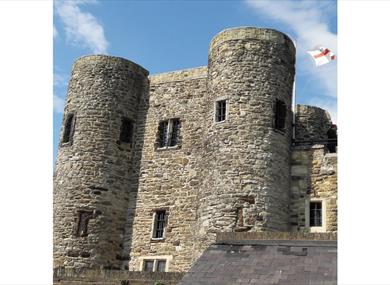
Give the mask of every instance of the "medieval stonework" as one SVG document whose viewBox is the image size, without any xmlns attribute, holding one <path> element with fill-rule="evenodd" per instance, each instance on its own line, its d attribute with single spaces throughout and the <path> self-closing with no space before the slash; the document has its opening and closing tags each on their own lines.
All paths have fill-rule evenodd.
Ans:
<svg viewBox="0 0 390 285">
<path fill-rule="evenodd" d="M 330 116 L 326 111 L 316 107 L 297 105 L 293 129 L 292 95 L 295 71 L 295 48 L 293 42 L 285 35 L 275 30 L 249 27 L 224 30 L 213 38 L 210 45 L 208 66 L 148 76 L 148 70 L 130 61 L 117 57 L 98 55 L 82 57 L 75 62 L 69 84 L 54 181 L 54 267 L 102 269 L 124 269 L 132 271 L 157 271 L 186 272 L 215 239 L 218 232 L 337 232 L 337 155 L 329 142 L 335 141 L 329 131 L 332 127 Z"/>
</svg>

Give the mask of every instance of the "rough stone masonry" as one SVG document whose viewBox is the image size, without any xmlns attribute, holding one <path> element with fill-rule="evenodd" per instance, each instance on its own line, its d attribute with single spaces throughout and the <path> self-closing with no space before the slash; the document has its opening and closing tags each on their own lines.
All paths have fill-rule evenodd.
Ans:
<svg viewBox="0 0 390 285">
<path fill-rule="evenodd" d="M 148 76 L 148 70 L 128 60 L 111 56 L 95 55 L 82 57 L 75 62 L 69 84 L 54 180 L 54 267 L 102 269 L 127 269 L 133 271 L 143 271 L 149 263 L 151 270 L 158 271 L 157 261 L 164 261 L 163 271 L 187 271 L 208 246 L 214 242 L 218 232 L 312 231 L 337 232 L 337 154 L 329 154 L 324 140 L 332 123 L 327 112 L 319 108 L 299 105 L 296 121 L 296 136 L 293 142 L 292 90 L 295 72 L 295 48 L 293 42 L 285 35 L 275 30 L 250 27 L 226 29 L 214 37 L 210 44 L 208 66 Z M 323 202 L 321 227 L 310 227 L 310 205 L 312 199 Z M 300 141 L 314 141 L 307 144 L 295 144 Z"/>
</svg>

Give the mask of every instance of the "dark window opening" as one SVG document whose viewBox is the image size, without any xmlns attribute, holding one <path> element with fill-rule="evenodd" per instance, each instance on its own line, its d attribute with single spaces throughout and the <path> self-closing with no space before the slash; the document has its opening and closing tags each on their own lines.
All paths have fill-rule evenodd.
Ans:
<svg viewBox="0 0 390 285">
<path fill-rule="evenodd" d="M 274 125 L 275 129 L 282 131 L 284 131 L 285 125 L 286 116 L 287 110 L 286 105 L 284 102 L 280 100 L 276 100 L 275 109 L 275 118 Z"/>
<path fill-rule="evenodd" d="M 74 131 L 74 121 L 75 117 L 74 114 L 68 114 L 65 122 L 65 126 L 63 136 L 62 142 L 65 143 L 71 142 Z"/>
<path fill-rule="evenodd" d="M 168 121 L 161 121 L 159 125 L 159 147 L 166 147 L 168 144 Z"/>
<path fill-rule="evenodd" d="M 158 136 L 158 147 L 161 148 L 172 147 L 178 145 L 180 140 L 180 135 L 181 123 L 179 119 L 172 119 L 164 121 L 163 121 L 159 123 Z"/>
<path fill-rule="evenodd" d="M 171 120 L 172 124 L 172 129 L 170 139 L 169 146 L 174 146 L 178 145 L 179 138 L 180 132 L 180 120 L 178 119 L 173 119 Z"/>
<path fill-rule="evenodd" d="M 337 141 L 337 127 L 336 125 L 332 125 L 330 129 L 327 132 L 328 142 L 327 147 L 330 153 L 336 153 Z"/>
<path fill-rule="evenodd" d="M 143 272 L 144 271 L 149 272 L 153 272 L 154 260 L 144 260 Z"/>
<path fill-rule="evenodd" d="M 157 260 L 157 264 L 156 269 L 157 272 L 165 272 L 166 264 L 166 260 Z"/>
<path fill-rule="evenodd" d="M 243 227 L 244 225 L 243 209 L 244 208 L 241 207 L 237 208 L 237 226 L 239 227 Z"/>
<path fill-rule="evenodd" d="M 322 225 L 322 202 L 310 202 L 310 227 L 321 227 Z"/>
<path fill-rule="evenodd" d="M 226 117 L 226 100 L 220 100 L 222 101 L 217 101 L 216 103 L 215 118 L 216 122 L 218 122 L 225 121 Z"/>
<path fill-rule="evenodd" d="M 166 221 L 166 211 L 157 211 L 155 214 L 154 229 L 153 234 L 153 238 L 163 238 L 164 236 L 164 229 Z"/>
<path fill-rule="evenodd" d="M 89 221 L 92 217 L 92 211 L 79 211 L 78 214 L 77 224 L 76 231 L 76 236 L 80 237 L 89 235 L 88 234 L 87 230 L 88 228 L 88 223 Z"/>
<path fill-rule="evenodd" d="M 130 143 L 132 142 L 133 130 L 133 121 L 127 118 L 123 118 L 122 121 L 121 129 L 120 134 L 120 141 L 124 143 Z"/>
</svg>

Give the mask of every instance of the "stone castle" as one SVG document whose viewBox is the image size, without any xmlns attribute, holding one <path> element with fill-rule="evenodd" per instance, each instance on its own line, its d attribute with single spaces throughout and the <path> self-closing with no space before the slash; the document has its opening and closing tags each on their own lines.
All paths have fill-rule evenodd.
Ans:
<svg viewBox="0 0 390 285">
<path fill-rule="evenodd" d="M 293 114 L 292 99 L 295 70 L 295 48 L 293 42 L 284 34 L 272 29 L 243 27 L 224 30 L 215 36 L 210 43 L 208 66 L 148 76 L 146 69 L 126 59 L 101 55 L 85 56 L 75 61 L 69 85 L 54 180 L 54 267 L 142 271 L 186 272 L 206 249 L 215 241 L 217 233 L 234 232 L 280 232 L 301 233 L 318 232 L 337 233 L 337 173 L 336 130 L 327 111 L 311 106 L 297 105 Z"/>
</svg>

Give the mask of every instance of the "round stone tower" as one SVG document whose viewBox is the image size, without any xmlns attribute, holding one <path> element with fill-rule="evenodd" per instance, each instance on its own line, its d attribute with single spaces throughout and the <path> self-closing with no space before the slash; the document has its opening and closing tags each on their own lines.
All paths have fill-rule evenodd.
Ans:
<svg viewBox="0 0 390 285">
<path fill-rule="evenodd" d="M 129 193 L 132 168 L 132 152 L 136 137 L 138 106 L 141 99 L 147 94 L 148 82 L 148 71 L 133 62 L 117 57 L 96 55 L 79 58 L 74 64 L 68 90 L 68 94 L 63 123 L 54 180 L 54 266 L 101 268 L 119 269 L 122 263 L 123 234 L 129 202 Z"/>
<path fill-rule="evenodd" d="M 289 206 L 290 152 L 292 125 L 291 101 L 295 69 L 295 48 L 293 42 L 285 35 L 275 30 L 250 27 L 241 27 L 225 30 L 216 35 L 211 42 L 209 50 L 208 75 L 208 96 L 206 104 L 204 155 L 204 166 L 205 172 L 203 185 L 200 189 L 199 218 L 201 232 L 206 240 L 213 239 L 213 233 L 231 231 L 288 231 Z"/>
<path fill-rule="evenodd" d="M 327 132 L 328 132 L 332 125 L 332 121 L 329 113 L 325 110 L 318 107 L 305 105 L 297 105 L 296 110 L 296 141 L 300 141 L 321 140 L 328 138 Z"/>
</svg>

